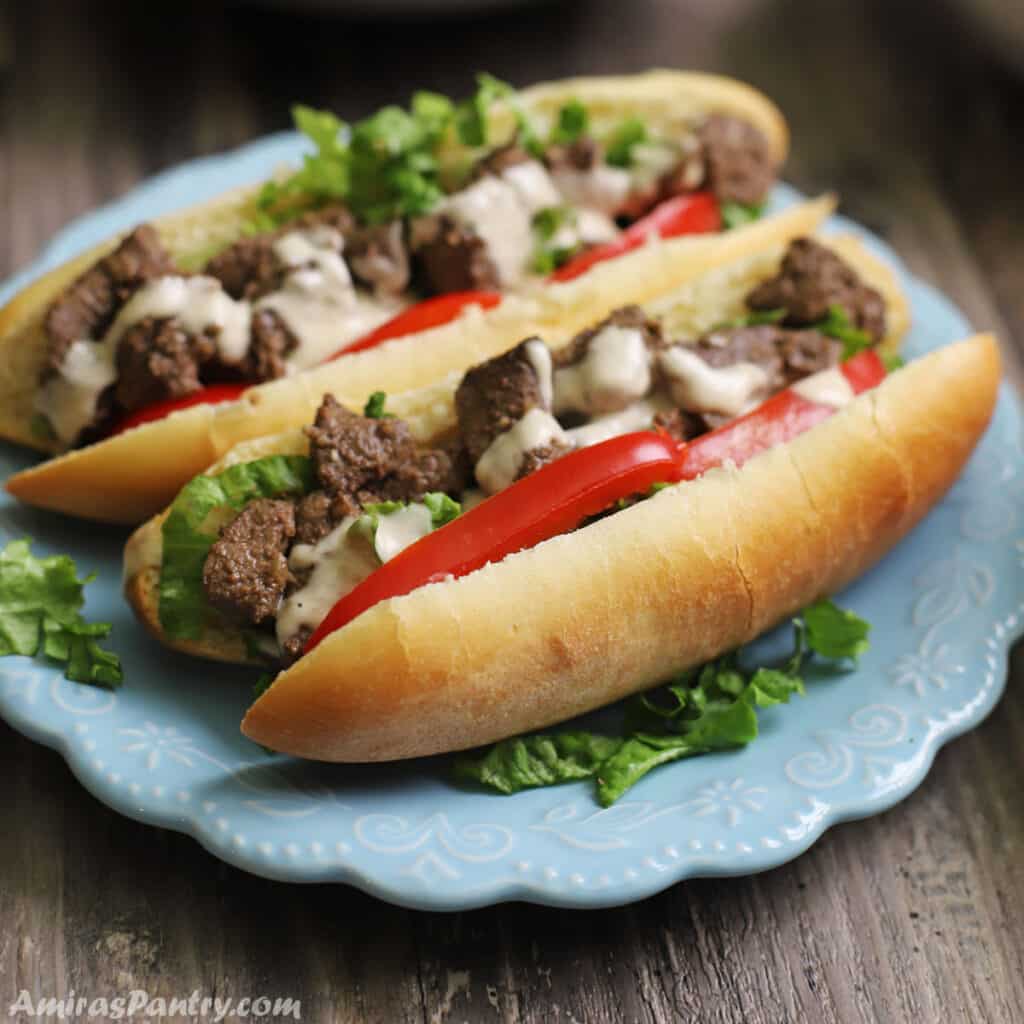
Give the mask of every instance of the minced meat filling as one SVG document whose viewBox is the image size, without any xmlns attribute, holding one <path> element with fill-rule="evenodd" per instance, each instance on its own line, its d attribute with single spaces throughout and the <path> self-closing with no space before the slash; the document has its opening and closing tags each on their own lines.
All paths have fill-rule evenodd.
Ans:
<svg viewBox="0 0 1024 1024">
<path fill-rule="evenodd" d="M 705 166 L 705 184 L 721 202 L 734 202 L 746 205 L 757 205 L 766 198 L 776 176 L 776 169 L 766 138 L 749 123 L 737 118 L 716 114 L 707 118 L 697 131 Z"/>
</svg>

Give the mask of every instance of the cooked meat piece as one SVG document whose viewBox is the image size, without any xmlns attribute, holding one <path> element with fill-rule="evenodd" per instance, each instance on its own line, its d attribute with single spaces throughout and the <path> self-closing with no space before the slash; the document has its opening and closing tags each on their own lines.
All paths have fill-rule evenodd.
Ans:
<svg viewBox="0 0 1024 1024">
<path fill-rule="evenodd" d="M 460 452 L 450 452 L 443 449 L 429 449 L 416 452 L 410 461 L 404 462 L 388 477 L 380 483 L 379 492 L 383 499 L 408 502 L 420 500 L 427 492 L 443 492 L 454 495 L 461 493 L 469 483 L 469 474 L 465 459 L 460 457 Z"/>
<path fill-rule="evenodd" d="M 383 480 L 414 459 L 416 452 L 407 424 L 396 418 L 373 419 L 361 416 L 340 405 L 331 395 L 326 395 L 317 413 L 314 425 L 306 428 L 317 479 L 332 499 L 332 513 L 339 519 L 348 514 L 357 514 L 364 501 L 378 500 L 378 488 Z"/>
<path fill-rule="evenodd" d="M 234 521 L 227 525 L 211 548 L 203 567 L 203 585 L 211 605 L 233 620 L 254 624 L 259 624 L 275 616 L 290 577 L 285 553 L 295 532 L 294 505 L 287 500 L 257 499 L 247 505 Z"/>
<path fill-rule="evenodd" d="M 640 329 L 649 348 L 653 351 L 663 347 L 665 343 L 660 322 L 655 319 L 649 318 L 641 307 L 636 305 L 628 305 L 615 310 L 598 324 L 581 332 L 568 344 L 552 355 L 556 367 L 569 366 L 581 360 L 585 356 L 591 340 L 606 327 L 611 326 Z"/>
<path fill-rule="evenodd" d="M 760 131 L 746 121 L 725 115 L 717 114 L 708 117 L 698 129 L 698 137 L 703 148 L 707 185 L 721 202 L 732 201 L 748 205 L 758 204 L 765 199 L 774 181 L 776 170 L 767 141 Z"/>
<path fill-rule="evenodd" d="M 285 357 L 297 348 L 298 342 L 286 324 L 274 310 L 264 308 L 254 312 L 250 321 L 250 346 L 242 362 L 235 372 L 246 381 L 261 382 L 276 379 L 285 375 L 287 369 Z"/>
<path fill-rule="evenodd" d="M 881 295 L 874 289 L 864 284 L 855 270 L 832 250 L 810 238 L 799 238 L 790 243 L 778 274 L 755 288 L 747 297 L 748 307 L 761 310 L 784 308 L 787 312 L 785 323 L 792 326 L 810 325 L 824 319 L 833 305 L 842 307 L 852 322 L 878 342 L 884 337 L 886 326 L 885 305 Z"/>
<path fill-rule="evenodd" d="M 494 439 L 515 425 L 530 408 L 542 405 L 540 382 L 527 354 L 528 339 L 510 351 L 471 368 L 464 376 L 456 391 L 455 402 L 459 428 L 471 461 L 475 464 Z"/>
<path fill-rule="evenodd" d="M 201 387 L 200 368 L 214 357 L 217 348 L 215 333 L 205 333 L 197 336 L 189 334 L 176 318 L 160 319 L 148 317 L 126 330 L 119 343 L 116 355 L 117 379 L 114 393 L 120 408 L 129 412 L 155 402 L 190 394 Z"/>
<path fill-rule="evenodd" d="M 204 273 L 220 280 L 226 292 L 234 298 L 254 300 L 280 288 L 286 271 L 273 250 L 274 243 L 285 234 L 322 225 L 335 228 L 344 236 L 354 229 L 354 220 L 346 208 L 339 205 L 333 205 L 303 215 L 274 231 L 258 235 L 243 237 L 215 256 L 207 263 Z"/>
<path fill-rule="evenodd" d="M 324 490 L 316 490 L 305 496 L 298 502 L 295 515 L 296 531 L 295 535 L 296 543 L 315 544 L 330 533 L 340 520 L 335 520 L 331 513 L 332 500 Z"/>
<path fill-rule="evenodd" d="M 410 276 L 409 257 L 403 237 L 403 225 L 400 219 L 386 224 L 355 228 L 346 239 L 345 256 L 354 277 L 381 295 L 398 295 L 408 287 Z"/>
<path fill-rule="evenodd" d="M 118 310 L 139 287 L 147 281 L 173 272 L 174 268 L 153 227 L 144 223 L 126 237 L 114 251 L 100 260 L 72 283 L 53 303 L 46 314 L 44 327 L 48 342 L 44 377 L 53 373 L 62 365 L 68 349 L 77 340 L 89 338 L 97 340 L 103 336 Z"/>
<path fill-rule="evenodd" d="M 837 365 L 842 356 L 843 346 L 841 342 L 812 329 L 786 331 L 779 350 L 784 360 L 787 383 L 793 383 L 805 377 Z"/>
<path fill-rule="evenodd" d="M 424 291 L 431 295 L 468 290 L 487 290 L 499 287 L 498 272 L 489 255 L 483 239 L 445 214 L 436 214 L 420 218 L 412 226 L 413 265 L 417 279 Z"/>
<path fill-rule="evenodd" d="M 785 386 L 784 360 L 780 351 L 783 339 L 787 332 L 774 324 L 726 328 L 709 333 L 697 341 L 695 351 L 712 367 L 725 367 L 742 362 L 756 364 L 768 374 L 768 389 L 773 392 Z"/>
<path fill-rule="evenodd" d="M 604 157 L 604 148 L 600 142 L 590 136 L 582 136 L 570 144 L 553 144 L 547 147 L 543 156 L 544 163 L 551 170 L 563 169 L 567 170 L 588 171 L 599 165 Z"/>
<path fill-rule="evenodd" d="M 653 423 L 654 427 L 665 432 L 672 438 L 678 441 L 686 441 L 699 435 L 705 429 L 698 416 L 691 414 L 679 409 L 671 409 L 656 414 Z"/>
<path fill-rule="evenodd" d="M 773 324 L 721 329 L 713 332 L 698 340 L 695 350 L 712 366 L 723 367 L 742 362 L 754 363 L 767 372 L 769 378 L 768 391 L 775 392 L 808 375 L 837 364 L 843 347 L 839 342 L 814 330 L 791 330 Z"/>
<path fill-rule="evenodd" d="M 524 148 L 513 142 L 493 150 L 477 162 L 471 175 L 471 180 L 476 180 L 488 174 L 499 175 L 508 168 L 534 159 Z"/>
<path fill-rule="evenodd" d="M 574 449 L 573 445 L 554 442 L 530 450 L 525 453 L 516 478 L 518 480 L 522 479 L 543 466 L 560 458 Z"/>
</svg>

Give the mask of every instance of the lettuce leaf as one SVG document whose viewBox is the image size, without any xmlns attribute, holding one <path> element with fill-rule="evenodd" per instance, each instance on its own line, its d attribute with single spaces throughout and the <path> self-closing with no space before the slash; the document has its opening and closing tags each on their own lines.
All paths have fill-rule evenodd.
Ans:
<svg viewBox="0 0 1024 1024">
<path fill-rule="evenodd" d="M 162 527 L 163 555 L 159 588 L 159 617 L 162 628 L 172 639 L 197 639 L 211 612 L 202 585 L 203 565 L 220 527 L 252 499 L 287 495 L 300 496 L 313 489 L 312 461 L 306 456 L 275 455 L 233 466 L 213 476 L 200 475 L 186 485 L 175 500 Z"/>
<path fill-rule="evenodd" d="M 576 730 L 523 736 L 505 740 L 476 756 L 461 757 L 455 762 L 454 775 L 460 781 L 471 781 L 505 794 L 587 778 L 595 779 L 598 802 L 609 807 L 650 771 L 665 763 L 718 750 L 742 747 L 758 737 L 758 709 L 788 703 L 792 695 L 805 693 L 800 671 L 808 650 L 831 659 L 856 658 L 867 649 L 868 624 L 853 613 L 821 599 L 794 620 L 793 651 L 781 667 L 742 668 L 736 652 L 688 672 L 655 691 L 632 698 L 626 705 L 623 727 L 619 735 L 605 735 Z"/>
<path fill-rule="evenodd" d="M 764 204 L 747 205 L 732 201 L 726 201 L 721 204 L 721 215 L 724 226 L 728 231 L 752 223 L 761 217 L 764 209 Z"/>
<path fill-rule="evenodd" d="M 13 655 L 35 656 L 41 648 L 46 657 L 66 663 L 65 676 L 69 680 L 113 689 L 124 681 L 119 657 L 99 647 L 98 640 L 108 635 L 113 627 L 108 623 L 87 623 L 80 614 L 84 599 L 83 588 L 94 576 L 78 580 L 73 560 L 66 556 L 33 557 L 28 539 L 11 541 L 0 553 L 0 656 Z"/>
<path fill-rule="evenodd" d="M 820 332 L 843 342 L 842 361 L 851 358 L 860 352 L 873 346 L 876 342 L 867 332 L 855 326 L 842 306 L 835 304 L 830 306 L 827 316 L 821 321 L 812 326 Z"/>
</svg>

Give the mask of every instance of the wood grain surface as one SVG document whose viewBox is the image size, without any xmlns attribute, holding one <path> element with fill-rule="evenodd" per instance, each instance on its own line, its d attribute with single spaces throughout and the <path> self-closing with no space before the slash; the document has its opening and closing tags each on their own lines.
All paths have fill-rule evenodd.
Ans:
<svg viewBox="0 0 1024 1024">
<path fill-rule="evenodd" d="M 59 757 L 0 725 L 0 1019 L 22 988 L 39 995 L 111 995 L 141 988 L 155 995 L 276 995 L 301 998 L 304 1020 L 383 1022 L 508 1021 L 550 1022 L 665 1021 L 1011 1022 L 1024 1020 L 1024 713 L 1024 656 L 1017 650 L 1007 697 L 983 726 L 941 751 L 926 782 L 903 804 L 876 818 L 835 828 L 802 858 L 778 870 L 745 879 L 692 881 L 630 908 L 571 913 L 516 904 L 450 916 L 397 910 L 342 886 L 298 887 L 252 878 L 215 860 L 190 839 L 124 820 L 83 792 Z M 845 211 L 889 239 L 915 271 L 950 294 L 977 325 L 999 331 L 1012 375 L 1020 384 L 1024 333 L 1024 84 L 990 63 L 952 19 L 933 3 L 831 0 L 606 0 L 549 4 L 478 20 L 383 24 L 303 17 L 250 6 L 189 3 L 34 2 L 0 5 L 0 278 L 20 266 L 64 223 L 167 165 L 285 127 L 292 99 L 331 106 L 352 117 L 421 86 L 461 93 L 477 68 L 520 82 L 572 73 L 635 70 L 654 64 L 713 69 L 749 79 L 781 102 L 795 135 L 787 177 L 804 190 L 839 189 Z"/>
</svg>

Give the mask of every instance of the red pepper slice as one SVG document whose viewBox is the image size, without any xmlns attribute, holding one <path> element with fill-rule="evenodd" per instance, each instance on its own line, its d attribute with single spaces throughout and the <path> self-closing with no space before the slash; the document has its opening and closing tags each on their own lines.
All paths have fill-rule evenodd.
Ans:
<svg viewBox="0 0 1024 1024">
<path fill-rule="evenodd" d="M 183 397 L 165 400 L 143 407 L 119 420 L 108 433 L 110 437 L 132 428 L 164 418 L 179 410 L 202 404 L 218 404 L 236 400 L 251 385 L 243 383 L 216 385 L 204 388 Z"/>
<path fill-rule="evenodd" d="M 305 651 L 314 648 L 322 639 L 376 603 L 450 576 L 461 576 L 575 527 L 583 519 L 600 511 L 624 496 L 644 492 L 655 482 L 678 479 L 678 444 L 668 437 L 647 431 L 624 435 L 566 455 L 468 510 L 447 526 L 429 534 L 394 557 L 339 600 L 309 640 Z"/>
<path fill-rule="evenodd" d="M 498 293 L 479 291 L 464 291 L 444 294 L 417 303 L 407 308 L 365 336 L 337 352 L 330 360 L 371 348 L 388 340 L 446 324 L 455 319 L 468 306 L 477 305 L 484 309 L 494 308 L 501 300 L 502 296 Z"/>
<path fill-rule="evenodd" d="M 645 244 L 652 233 L 664 239 L 685 235 L 721 231 L 722 222 L 719 204 L 712 192 L 697 192 L 674 197 L 659 204 L 650 213 L 634 222 L 615 240 L 582 253 L 551 274 L 548 280 L 558 282 L 571 280 L 583 274 L 596 264 L 620 256 Z"/>
<path fill-rule="evenodd" d="M 646 491 L 653 483 L 689 480 L 729 459 L 739 465 L 760 452 L 795 437 L 836 411 L 788 390 L 775 395 L 752 412 L 688 444 L 678 444 L 665 436 L 648 431 L 623 435 L 571 453 L 547 465 L 464 513 L 451 523 L 415 542 L 339 599 L 307 643 L 306 652 L 367 609 L 388 598 L 404 595 L 427 583 L 463 575 L 571 529 L 621 498 Z M 863 351 L 840 368 L 856 394 L 879 384 L 886 374 L 884 364 L 874 351 Z"/>
</svg>

